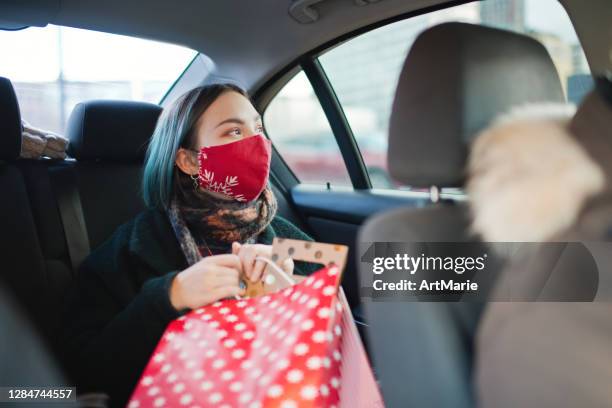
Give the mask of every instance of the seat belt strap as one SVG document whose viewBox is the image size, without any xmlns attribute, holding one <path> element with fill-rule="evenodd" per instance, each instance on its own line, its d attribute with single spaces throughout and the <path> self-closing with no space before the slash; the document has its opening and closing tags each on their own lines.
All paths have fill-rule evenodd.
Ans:
<svg viewBox="0 0 612 408">
<path fill-rule="evenodd" d="M 66 242 L 73 271 L 75 274 L 81 263 L 90 252 L 90 246 L 79 193 L 77 187 L 77 183 L 76 174 L 73 167 L 66 165 L 67 166 L 49 167 L 49 176 L 51 185 L 55 195 L 63 227 Z"/>
</svg>

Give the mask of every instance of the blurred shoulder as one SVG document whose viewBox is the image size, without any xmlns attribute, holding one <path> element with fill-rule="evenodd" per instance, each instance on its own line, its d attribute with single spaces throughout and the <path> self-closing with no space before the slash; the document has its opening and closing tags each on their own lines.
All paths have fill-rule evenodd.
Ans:
<svg viewBox="0 0 612 408">
<path fill-rule="evenodd" d="M 313 241 L 313 238 L 299 228 L 288 220 L 281 216 L 276 215 L 271 222 L 271 226 L 274 230 L 276 236 L 282 238 L 298 239 L 301 240 Z"/>
</svg>

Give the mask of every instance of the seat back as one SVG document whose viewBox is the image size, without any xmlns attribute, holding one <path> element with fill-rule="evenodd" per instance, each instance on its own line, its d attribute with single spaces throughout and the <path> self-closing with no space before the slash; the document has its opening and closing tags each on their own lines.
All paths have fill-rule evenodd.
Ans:
<svg viewBox="0 0 612 408">
<path fill-rule="evenodd" d="M 71 278 L 66 249 L 64 244 L 62 228 L 58 221 L 57 208 L 45 182 L 47 161 L 18 160 L 21 146 L 21 121 L 16 96 L 10 81 L 5 78 L 0 78 L 0 121 L 1 125 L 0 144 L 0 188 L 3 193 L 0 202 L 0 277 L 9 291 L 14 294 L 40 334 L 54 347 L 53 338 L 59 323 L 59 302 Z"/>
<path fill-rule="evenodd" d="M 144 203 L 141 196 L 142 166 L 148 142 L 162 109 L 158 105 L 141 102 L 106 100 L 94 100 L 77 104 L 68 120 L 67 135 L 70 140 L 69 154 L 76 159 L 75 167 L 76 181 L 82 206 L 89 241 L 91 248 L 96 248 L 114 232 L 118 226 L 131 219 L 144 209 Z"/>
<path fill-rule="evenodd" d="M 19 159 L 21 144 L 21 122 L 17 100 L 9 79 L 0 78 L 0 187 L 3 193 L 0 203 L 0 278 L 20 303 L 36 329 L 53 352 L 59 351 L 58 335 L 62 319 L 63 301 L 75 275 L 70 249 L 66 237 L 68 228 L 78 228 L 77 236 L 87 237 L 93 249 L 111 235 L 118 226 L 132 218 L 144 207 L 140 193 L 142 159 L 148 138 L 152 132 L 161 108 L 151 104 L 116 101 L 96 101 L 79 105 L 70 118 L 68 132 L 72 145 L 71 152 L 78 160 Z M 67 225 L 58 202 L 61 193 L 53 178 L 58 171 L 74 173 L 74 177 L 60 180 L 63 190 L 74 191 L 79 204 L 77 210 L 84 214 L 85 224 Z"/>
<path fill-rule="evenodd" d="M 556 70 L 545 48 L 534 39 L 502 30 L 462 23 L 446 23 L 426 30 L 415 41 L 407 57 L 401 72 L 390 119 L 388 161 L 391 177 L 406 185 L 429 188 L 435 192 L 444 187 L 463 187 L 464 172 L 470 140 L 498 114 L 517 104 L 532 102 L 563 101 L 564 96 Z M 467 407 L 474 403 L 471 389 L 472 343 L 482 308 L 480 303 L 420 302 L 406 293 L 406 301 L 390 302 L 362 299 L 366 318 L 369 325 L 367 335 L 376 372 L 379 377 L 387 406 L 407 406 Z M 476 249 L 479 241 L 469 233 L 470 218 L 466 202 L 437 202 L 437 194 L 432 194 L 432 205 L 425 208 L 399 209 L 375 215 L 364 224 L 359 234 L 359 242 L 402 242 L 409 252 L 417 253 L 417 244 L 425 242 L 457 242 L 472 243 Z M 362 288 L 372 286 L 373 276 L 371 264 L 361 262 L 359 274 Z"/>
</svg>

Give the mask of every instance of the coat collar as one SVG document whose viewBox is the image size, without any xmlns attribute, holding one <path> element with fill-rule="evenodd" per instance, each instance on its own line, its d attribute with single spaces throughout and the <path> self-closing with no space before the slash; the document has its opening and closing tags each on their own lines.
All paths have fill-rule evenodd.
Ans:
<svg viewBox="0 0 612 408">
<path fill-rule="evenodd" d="M 176 270 L 182 270 L 188 267 L 188 265 L 177 238 L 175 235 L 167 215 L 164 210 L 152 209 L 147 209 L 136 218 L 131 233 L 129 241 L 129 251 L 161 275 Z M 259 235 L 257 241 L 259 243 L 270 245 L 276 236 L 274 226 L 276 217 Z"/>
<path fill-rule="evenodd" d="M 138 258 L 155 270 L 161 275 L 171 271 L 184 269 L 188 266 L 177 239 L 175 236 L 167 216 L 163 210 L 155 209 L 147 209 L 141 215 L 136 218 L 129 241 L 129 251 L 136 255 Z"/>
</svg>

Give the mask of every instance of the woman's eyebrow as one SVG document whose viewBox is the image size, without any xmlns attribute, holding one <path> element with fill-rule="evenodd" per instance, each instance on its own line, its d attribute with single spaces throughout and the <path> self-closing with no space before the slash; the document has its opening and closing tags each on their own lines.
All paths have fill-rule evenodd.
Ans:
<svg viewBox="0 0 612 408">
<path fill-rule="evenodd" d="M 226 123 L 231 123 L 244 124 L 244 123 L 241 119 L 237 118 L 229 118 L 220 122 L 216 127 L 218 127 Z"/>
<path fill-rule="evenodd" d="M 229 118 L 220 122 L 215 128 L 227 123 L 236 123 L 241 125 L 245 124 L 243 123 L 245 122 L 238 118 Z M 259 114 L 254 117 L 255 122 L 261 120 L 261 116 Z"/>
</svg>

